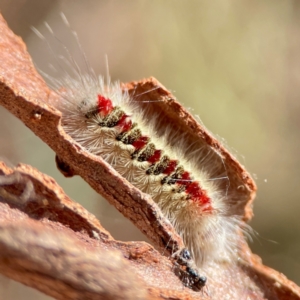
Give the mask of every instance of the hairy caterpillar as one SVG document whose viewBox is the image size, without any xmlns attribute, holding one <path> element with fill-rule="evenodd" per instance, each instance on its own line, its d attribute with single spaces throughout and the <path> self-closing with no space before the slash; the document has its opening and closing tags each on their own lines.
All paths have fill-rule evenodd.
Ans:
<svg viewBox="0 0 300 300">
<path fill-rule="evenodd" d="M 153 115 L 148 113 L 149 107 L 154 99 L 149 99 L 147 105 L 142 106 L 137 101 L 139 94 L 133 95 L 121 88 L 119 82 L 111 83 L 108 76 L 107 83 L 102 76 L 97 77 L 89 66 L 83 72 L 78 66 L 70 55 L 67 62 L 72 68 L 72 75 L 66 72 L 63 77 L 58 79 L 47 76 L 60 97 L 60 101 L 53 103 L 62 113 L 62 124 L 65 131 L 86 150 L 95 155 L 100 156 L 125 178 L 142 191 L 150 195 L 183 239 L 187 248 L 196 262 L 197 267 L 204 270 L 210 261 L 230 262 L 238 259 L 239 245 L 243 239 L 238 229 L 246 227 L 240 216 L 231 212 L 231 197 L 239 197 L 228 193 L 226 188 L 230 183 L 221 157 L 217 161 L 213 150 L 208 145 L 199 148 L 185 140 L 184 135 L 179 136 L 172 126 L 165 127 L 162 121 L 164 113 Z M 189 260 L 189 255 L 183 252 L 185 257 Z"/>
</svg>

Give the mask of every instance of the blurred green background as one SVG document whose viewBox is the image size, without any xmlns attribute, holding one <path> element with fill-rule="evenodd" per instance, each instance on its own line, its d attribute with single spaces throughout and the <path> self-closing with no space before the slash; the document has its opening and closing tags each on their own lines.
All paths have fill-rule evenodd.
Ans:
<svg viewBox="0 0 300 300">
<path fill-rule="evenodd" d="M 250 225 L 260 234 L 250 245 L 254 252 L 261 256 L 265 264 L 278 270 L 296 283 L 300 283 L 300 158 L 299 154 L 300 102 L 300 1 L 265 1 L 251 0 L 229 1 L 176 1 L 172 0 L 132 1 L 102 1 L 0 0 L 0 9 L 14 32 L 23 38 L 36 64 L 43 70 L 47 70 L 47 62 L 50 55 L 42 41 L 33 34 L 30 28 L 31 24 L 42 31 L 46 20 L 72 51 L 79 52 L 69 40 L 70 34 L 60 19 L 59 12 L 64 12 L 72 26 L 76 31 L 90 63 L 97 73 L 103 74 L 105 70 L 105 57 L 107 53 L 111 77 L 125 82 L 153 76 L 174 93 L 180 102 L 193 109 L 193 113 L 200 116 L 205 125 L 215 134 L 224 138 L 229 147 L 255 178 L 258 186 L 258 193 L 254 206 L 255 217 Z M 1 107 L 0 114 L 0 156 L 13 164 L 20 162 L 28 163 L 56 179 L 70 197 L 81 203 L 98 217 L 101 222 L 118 240 L 145 240 L 144 236 L 111 206 L 91 190 L 80 178 L 66 179 L 57 171 L 54 161 L 54 153 L 16 119 Z M 51 299 L 0 276 L 0 299 Z"/>
</svg>

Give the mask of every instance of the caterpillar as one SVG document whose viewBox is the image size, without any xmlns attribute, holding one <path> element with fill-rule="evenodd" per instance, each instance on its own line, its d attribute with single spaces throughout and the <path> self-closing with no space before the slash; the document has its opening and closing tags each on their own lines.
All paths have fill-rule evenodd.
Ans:
<svg viewBox="0 0 300 300">
<path fill-rule="evenodd" d="M 224 190 L 224 180 L 227 181 L 225 185 L 230 185 L 222 159 L 216 160 L 216 155 L 210 155 L 215 151 L 208 146 L 198 148 L 186 141 L 184 135 L 178 135 L 171 125 L 166 127 L 162 121 L 164 117 L 164 112 L 152 115 L 148 113 L 149 106 L 154 99 L 149 99 L 147 105 L 140 105 L 138 100 L 139 94 L 129 94 L 127 90 L 121 87 L 119 81 L 111 82 L 110 77 L 96 76 L 88 64 L 86 70 L 81 70 L 70 54 L 67 59 L 72 68 L 72 73 L 65 72 L 61 78 L 46 77 L 59 96 L 60 100 L 52 103 L 62 114 L 62 125 L 66 133 L 87 151 L 92 154 L 101 157 L 126 179 L 143 192 L 150 195 L 184 241 L 186 248 L 180 252 L 180 258 L 188 267 L 188 272 L 200 282 L 200 287 L 205 284 L 206 278 L 193 269 L 189 263 L 191 255 L 199 269 L 204 270 L 210 261 L 230 262 L 239 260 L 238 253 L 243 237 L 240 232 L 250 230 L 241 217 L 231 212 L 231 194 Z M 39 36 L 44 38 L 35 28 L 34 30 Z M 53 33 L 51 29 L 47 24 L 48 29 Z M 65 23 L 69 26 L 64 16 Z"/>
</svg>

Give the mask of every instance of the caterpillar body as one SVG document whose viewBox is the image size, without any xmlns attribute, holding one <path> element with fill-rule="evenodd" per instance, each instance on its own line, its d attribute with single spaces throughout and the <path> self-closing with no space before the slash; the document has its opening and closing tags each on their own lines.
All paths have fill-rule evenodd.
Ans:
<svg viewBox="0 0 300 300">
<path fill-rule="evenodd" d="M 127 92 L 122 90 L 118 82 L 105 84 L 103 77 L 95 78 L 88 75 L 81 75 L 80 81 L 68 78 L 60 81 L 64 88 L 61 93 L 63 101 L 57 103 L 57 107 L 62 113 L 62 126 L 70 136 L 92 154 L 100 156 L 124 177 L 135 186 L 152 197 L 183 239 L 199 267 L 203 266 L 209 259 L 228 259 L 235 255 L 240 238 L 235 228 L 241 222 L 239 217 L 228 215 L 228 208 L 225 201 L 226 195 L 222 195 L 214 178 L 210 176 L 209 170 L 202 169 L 201 162 L 209 157 L 203 158 L 201 149 L 190 157 L 178 147 L 170 147 L 170 141 L 172 133 L 170 128 L 164 128 L 166 135 L 155 134 L 157 125 L 151 124 L 151 120 L 145 120 L 143 113 L 134 99 Z M 157 123 L 163 115 L 154 117 L 152 122 Z"/>
<path fill-rule="evenodd" d="M 165 112 L 150 116 L 146 109 L 155 99 L 149 99 L 149 104 L 141 106 L 137 101 L 138 95 L 129 94 L 118 82 L 112 83 L 108 77 L 106 83 L 103 76 L 96 76 L 89 66 L 84 73 L 73 60 L 69 58 L 69 65 L 73 66 L 72 74 L 66 73 L 59 79 L 45 75 L 60 97 L 60 101 L 52 103 L 62 114 L 62 125 L 65 131 L 69 135 L 87 151 L 95 155 L 100 156 L 125 178 L 143 192 L 149 194 L 158 205 L 165 217 L 169 220 L 183 240 L 188 250 L 182 252 L 189 258 L 189 251 L 195 261 L 198 268 L 205 272 L 206 267 L 210 261 L 231 262 L 237 261 L 239 248 L 243 238 L 240 232 L 249 227 L 242 220 L 241 216 L 231 212 L 231 194 L 223 187 L 230 185 L 224 165 L 221 157 L 217 163 L 213 151 L 209 146 L 197 148 L 187 142 L 184 136 L 178 136 L 171 126 L 166 127 L 162 121 Z M 201 284 L 205 284 L 206 279 L 202 277 Z M 39 32 L 35 30 L 40 37 L 44 38 Z"/>
</svg>

